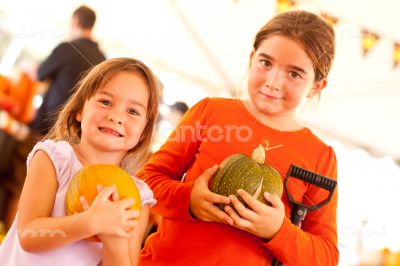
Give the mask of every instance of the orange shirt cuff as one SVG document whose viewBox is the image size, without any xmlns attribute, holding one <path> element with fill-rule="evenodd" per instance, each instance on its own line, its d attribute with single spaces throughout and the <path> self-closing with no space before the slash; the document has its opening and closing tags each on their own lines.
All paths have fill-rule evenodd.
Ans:
<svg viewBox="0 0 400 266">
<path fill-rule="evenodd" d="M 292 241 L 289 239 L 294 239 L 290 237 L 289 237 L 292 232 L 294 229 L 293 225 L 290 220 L 286 217 L 285 218 L 281 227 L 275 236 L 267 242 L 264 243 L 264 246 L 274 255 L 278 257 L 281 254 L 285 252 L 283 250 L 285 246 L 288 246 L 288 241 Z"/>
</svg>

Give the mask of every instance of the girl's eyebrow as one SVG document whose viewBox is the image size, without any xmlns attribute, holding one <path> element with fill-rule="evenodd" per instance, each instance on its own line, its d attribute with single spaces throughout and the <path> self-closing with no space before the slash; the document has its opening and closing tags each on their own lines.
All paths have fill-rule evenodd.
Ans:
<svg viewBox="0 0 400 266">
<path fill-rule="evenodd" d="M 138 106 L 140 106 L 144 109 L 146 110 L 147 109 L 145 105 L 142 103 L 134 99 L 128 99 L 128 98 L 124 96 L 122 97 L 125 101 L 126 100 L 131 104 Z M 105 95 L 110 97 L 114 97 L 115 96 L 111 93 L 107 91 L 103 90 L 99 90 L 98 93 L 99 94 Z"/>
<path fill-rule="evenodd" d="M 303 75 L 307 75 L 307 73 L 303 68 L 293 65 L 288 65 L 288 67 L 302 73 Z M 274 58 L 269 55 L 265 53 L 261 53 L 258 55 L 273 62 L 274 60 Z"/>
</svg>

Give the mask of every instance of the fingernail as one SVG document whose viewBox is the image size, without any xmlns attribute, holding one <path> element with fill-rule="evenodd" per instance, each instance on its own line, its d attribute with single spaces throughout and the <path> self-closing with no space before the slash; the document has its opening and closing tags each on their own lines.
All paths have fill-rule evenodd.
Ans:
<svg viewBox="0 0 400 266">
<path fill-rule="evenodd" d="M 268 196 L 272 195 L 268 192 L 264 192 L 264 195 L 268 197 Z"/>
</svg>

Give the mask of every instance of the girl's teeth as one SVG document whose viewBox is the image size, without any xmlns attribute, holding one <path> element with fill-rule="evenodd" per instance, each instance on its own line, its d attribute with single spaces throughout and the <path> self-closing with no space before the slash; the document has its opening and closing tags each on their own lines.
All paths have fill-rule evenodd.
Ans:
<svg viewBox="0 0 400 266">
<path fill-rule="evenodd" d="M 116 136 L 120 137 L 122 136 L 118 133 L 114 131 L 107 129 L 102 128 L 101 131 L 102 131 L 106 133 L 112 134 Z"/>
</svg>

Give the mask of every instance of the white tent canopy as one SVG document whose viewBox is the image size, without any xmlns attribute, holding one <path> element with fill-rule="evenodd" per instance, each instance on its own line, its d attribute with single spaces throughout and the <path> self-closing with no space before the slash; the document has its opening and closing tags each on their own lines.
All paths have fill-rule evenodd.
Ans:
<svg viewBox="0 0 400 266">
<path fill-rule="evenodd" d="M 275 1 L 257 0 L 218 0 L 191 1 L 179 0 L 137 1 L 127 0 L 113 3 L 98 1 L 84 1 L 97 10 L 98 18 L 95 34 L 109 57 L 122 56 L 130 56 L 142 59 L 155 69 L 165 86 L 166 101 L 183 100 L 191 105 L 202 97 L 209 96 L 236 96 L 245 94 L 245 79 L 250 51 L 255 33 L 275 12 Z M 397 12 L 400 6 L 397 1 L 384 0 L 379 2 L 351 1 L 306 0 L 298 1 L 299 7 L 315 12 L 327 12 L 339 18 L 339 23 L 335 26 L 337 53 L 327 89 L 323 93 L 321 102 L 316 107 L 300 113 L 305 123 L 313 127 L 321 134 L 353 145 L 362 147 L 379 156 L 388 154 L 400 162 L 400 123 L 397 117 L 400 113 L 400 91 L 397 84 L 400 77 L 400 70 L 392 70 L 393 41 L 400 39 L 397 27 L 400 23 Z M 3 25 L 12 31 L 14 37 L 39 59 L 43 58 L 67 33 L 70 14 L 82 2 L 78 1 L 37 1 L 11 0 L 0 3 Z M 362 56 L 360 29 L 365 26 L 381 35 L 379 42 L 366 57 Z"/>
</svg>

